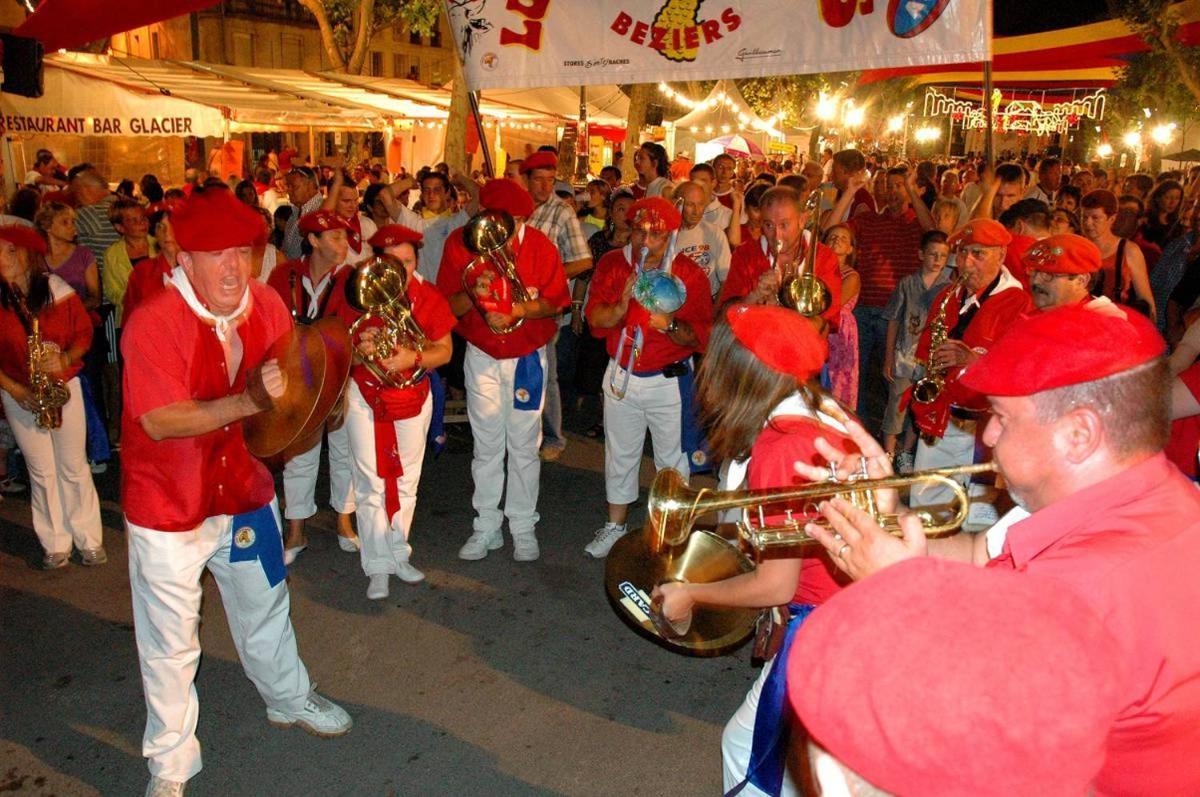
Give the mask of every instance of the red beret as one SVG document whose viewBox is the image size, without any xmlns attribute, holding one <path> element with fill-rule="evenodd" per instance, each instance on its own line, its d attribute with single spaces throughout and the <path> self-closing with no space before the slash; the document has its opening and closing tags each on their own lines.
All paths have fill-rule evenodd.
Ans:
<svg viewBox="0 0 1200 797">
<path fill-rule="evenodd" d="M 38 232 L 31 227 L 19 224 L 0 226 L 0 240 L 8 241 L 18 247 L 31 251 L 43 254 L 47 251 L 47 242 Z"/>
<path fill-rule="evenodd" d="M 380 228 L 367 242 L 370 246 L 381 249 L 405 243 L 409 243 L 418 246 L 423 241 L 423 235 L 415 230 L 399 224 L 389 224 Z"/>
<path fill-rule="evenodd" d="M 678 229 L 681 225 L 682 219 L 680 212 L 672 203 L 661 197 L 652 197 L 639 200 L 632 204 L 627 212 L 627 219 L 635 226 L 649 225 L 650 229 L 656 231 L 670 231 Z"/>
<path fill-rule="evenodd" d="M 539 151 L 524 159 L 521 165 L 520 170 L 522 174 L 526 174 L 535 169 L 544 169 L 557 170 L 557 158 L 554 153 L 547 151 Z"/>
<path fill-rule="evenodd" d="M 1089 240 L 1081 236 L 1073 234 L 1053 235 L 1028 247 L 1021 263 L 1029 270 L 1052 274 L 1093 274 L 1101 268 L 1101 254 L 1097 246 Z"/>
<path fill-rule="evenodd" d="M 514 217 L 528 218 L 532 213 L 534 209 L 533 199 L 527 190 L 514 180 L 503 178 L 497 178 L 489 181 L 480 189 L 479 198 L 480 203 L 485 209 L 494 210 L 501 210 L 507 212 Z"/>
<path fill-rule="evenodd" d="M 298 224 L 299 231 L 304 235 L 313 234 L 319 234 L 334 230 L 349 230 L 350 226 L 348 222 L 333 211 L 327 210 L 318 210 L 300 217 Z"/>
<path fill-rule="evenodd" d="M 189 199 L 177 206 L 172 215 L 172 223 L 178 245 L 185 251 L 219 251 L 230 248 L 250 246 L 266 237 L 265 220 L 261 214 L 236 198 L 232 192 L 223 188 L 209 188 L 201 191 L 195 191 Z"/>
<path fill-rule="evenodd" d="M 948 243 L 952 251 L 967 245 L 976 244 L 982 246 L 1006 246 L 1012 241 L 1012 236 L 1004 226 L 995 220 L 987 219 L 975 219 L 964 225 L 953 233 L 949 239 Z"/>
<path fill-rule="evenodd" d="M 1071 305 L 1033 314 L 1015 323 L 979 360 L 967 367 L 959 379 L 961 385 L 982 394 L 996 396 L 1026 396 L 1047 390 L 1096 380 L 1134 368 L 1164 355 L 1165 343 L 1153 323 L 1134 310 L 1113 304 L 1095 310 L 1081 305 Z"/>
<path fill-rule="evenodd" d="M 733 335 L 762 362 L 775 371 L 793 376 L 802 384 L 820 372 L 828 356 L 827 344 L 808 320 L 791 309 L 776 306 L 740 304 L 727 309 L 726 317 Z"/>
<path fill-rule="evenodd" d="M 1105 761 L 1105 739 L 1121 707 L 1121 654 L 1112 638 L 1087 604 L 1045 577 L 923 557 L 899 563 L 835 595 L 811 615 L 799 629 L 786 664 L 790 704 L 814 740 L 848 768 L 887 793 L 937 795 L 1018 795 L 1083 794 Z"/>
</svg>

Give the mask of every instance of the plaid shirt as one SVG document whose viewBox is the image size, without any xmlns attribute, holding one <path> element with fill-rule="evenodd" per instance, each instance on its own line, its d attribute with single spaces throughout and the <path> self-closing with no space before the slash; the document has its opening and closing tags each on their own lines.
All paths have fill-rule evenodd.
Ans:
<svg viewBox="0 0 1200 797">
<path fill-rule="evenodd" d="M 299 230 L 299 219 L 303 216 L 320 209 L 326 198 L 318 191 L 312 198 L 301 207 L 296 210 L 286 224 L 283 242 L 283 250 L 287 260 L 299 259 L 303 254 L 301 244 L 303 238 Z"/>
<path fill-rule="evenodd" d="M 591 257 L 590 249 L 578 219 L 568 205 L 557 196 L 552 196 L 534 210 L 527 223 L 547 236 L 558 249 L 562 262 L 566 263 Z"/>
</svg>

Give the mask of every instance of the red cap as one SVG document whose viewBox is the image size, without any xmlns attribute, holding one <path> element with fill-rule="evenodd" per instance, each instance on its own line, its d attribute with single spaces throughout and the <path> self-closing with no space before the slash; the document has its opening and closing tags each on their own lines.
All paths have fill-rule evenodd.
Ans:
<svg viewBox="0 0 1200 797">
<path fill-rule="evenodd" d="M 334 230 L 349 230 L 350 226 L 348 222 L 331 210 L 318 210 L 300 217 L 298 224 L 299 230 L 303 235 L 314 234 L 320 235 L 322 233 Z"/>
<path fill-rule="evenodd" d="M 1001 396 L 1026 396 L 1047 390 L 1096 380 L 1122 372 L 1156 359 L 1165 353 L 1165 343 L 1153 323 L 1134 310 L 1113 304 L 1092 310 L 1080 305 L 1069 305 L 1030 315 L 1014 324 L 979 360 L 967 367 L 958 380 L 961 385 L 984 395 Z"/>
<path fill-rule="evenodd" d="M 802 384 L 820 372 L 828 356 L 827 345 L 810 322 L 795 311 L 778 306 L 740 304 L 729 308 L 725 314 L 734 337 L 761 361 L 775 371 L 793 376 Z"/>
<path fill-rule="evenodd" d="M 262 215 L 236 198 L 232 192 L 224 188 L 209 188 L 193 192 L 190 198 L 176 207 L 172 214 L 172 222 L 177 243 L 183 251 L 219 251 L 230 248 L 250 246 L 266 237 L 266 225 Z"/>
<path fill-rule="evenodd" d="M 548 169 L 557 171 L 557 158 L 554 153 L 547 151 L 540 151 L 531 155 L 523 160 L 520 169 L 521 174 L 527 174 L 535 169 Z"/>
<path fill-rule="evenodd" d="M 627 217 L 631 224 L 637 227 L 648 225 L 651 230 L 660 232 L 676 230 L 681 226 L 682 218 L 678 209 L 669 201 L 661 197 L 652 197 L 639 200 L 632 204 L 627 213 Z"/>
<path fill-rule="evenodd" d="M 25 225 L 16 224 L 7 226 L 0 226 L 0 240 L 8 241 L 18 247 L 31 251 L 43 254 L 47 251 L 47 242 L 36 230 Z"/>
<path fill-rule="evenodd" d="M 417 247 L 422 241 L 424 236 L 415 230 L 399 224 L 390 224 L 380 228 L 367 242 L 370 246 L 381 249 L 398 245 L 404 243 L 410 243 Z"/>
<path fill-rule="evenodd" d="M 1004 226 L 995 220 L 987 219 L 975 219 L 964 225 L 953 233 L 948 241 L 951 251 L 973 244 L 983 246 L 1006 246 L 1012 241 L 1012 236 Z"/>
<path fill-rule="evenodd" d="M 507 212 L 514 217 L 528 218 L 534 210 L 533 199 L 527 190 L 515 181 L 507 178 L 498 178 L 488 181 L 479 192 L 479 202 L 487 210 L 501 210 Z"/>
<path fill-rule="evenodd" d="M 1028 248 L 1022 259 L 1022 263 L 1028 271 L 1036 271 L 1051 274 L 1093 274 L 1101 268 L 1101 254 L 1097 246 L 1089 240 L 1081 236 L 1073 234 L 1054 235 L 1037 242 Z"/>
<path fill-rule="evenodd" d="M 814 740 L 849 769 L 890 794 L 991 795 L 1084 794 L 1105 760 L 1105 739 L 1121 707 L 1121 653 L 1101 621 L 1082 600 L 1045 577 L 923 557 L 898 563 L 833 596 L 804 621 L 789 651 L 787 678 L 790 704 Z"/>
</svg>

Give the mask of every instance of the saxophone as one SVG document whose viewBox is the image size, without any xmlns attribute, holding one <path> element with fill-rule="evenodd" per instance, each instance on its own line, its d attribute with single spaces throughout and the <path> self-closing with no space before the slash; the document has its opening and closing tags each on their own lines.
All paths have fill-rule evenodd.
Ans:
<svg viewBox="0 0 1200 797">
<path fill-rule="evenodd" d="M 60 428 L 62 421 L 62 409 L 70 397 L 69 391 L 63 382 L 40 369 L 39 364 L 47 355 L 61 351 L 56 343 L 43 341 L 38 318 L 33 315 L 30 320 L 30 333 L 27 340 L 29 383 L 31 393 L 32 409 L 36 424 L 39 428 L 48 430 Z"/>
<path fill-rule="evenodd" d="M 944 370 L 932 367 L 932 359 L 934 352 L 949 338 L 949 328 L 947 324 L 948 305 L 964 282 L 961 275 L 942 300 L 930 325 L 930 341 L 928 358 L 920 364 L 925 368 L 925 375 L 914 384 L 912 392 L 912 400 L 919 404 L 930 404 L 937 401 L 944 387 L 945 379 Z"/>
</svg>

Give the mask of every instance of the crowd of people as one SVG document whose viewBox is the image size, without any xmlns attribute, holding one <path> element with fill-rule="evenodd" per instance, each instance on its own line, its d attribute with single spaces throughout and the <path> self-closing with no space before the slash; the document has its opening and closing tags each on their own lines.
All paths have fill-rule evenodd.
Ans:
<svg viewBox="0 0 1200 797">
<path fill-rule="evenodd" d="M 1200 430 L 1200 240 L 1200 172 L 1120 175 L 1053 156 L 1006 159 L 992 167 L 976 156 L 914 163 L 849 148 L 811 161 L 672 163 L 662 145 L 648 141 L 632 153 L 633 182 L 612 165 L 578 186 L 562 180 L 554 146 L 508 160 L 501 178 L 457 175 L 444 164 L 391 178 L 378 166 L 302 165 L 294 152 L 264 155 L 249 181 L 190 171 L 183 186 L 165 189 L 153 175 L 111 186 L 89 163 L 66 168 L 44 150 L 0 218 L 0 444 L 21 449 L 45 569 L 107 561 L 93 476 L 119 451 L 137 643 L 147 701 L 148 794 L 180 794 L 201 766 L 195 688 L 201 572 L 217 578 L 240 657 L 274 724 L 334 737 L 351 730 L 349 714 L 313 690 L 289 621 L 286 570 L 305 549 L 324 449 L 340 548 L 360 555 L 369 600 L 388 598 L 392 578 L 420 584 L 412 528 L 426 447 L 442 445 L 445 401 L 464 398 L 471 433 L 474 522 L 457 555 L 479 561 L 505 546 L 505 524 L 516 562 L 537 561 L 541 469 L 568 446 L 563 420 L 597 402 L 604 419 L 586 433 L 603 441 L 606 506 L 592 509 L 599 527 L 584 552 L 602 560 L 630 531 L 647 433 L 657 469 L 716 473 L 723 489 L 763 489 L 993 461 L 999 478 L 968 481 L 967 531 L 930 541 L 902 504 L 935 513 L 952 499 L 944 486 L 878 491 L 877 506 L 901 514 L 902 537 L 842 498 L 754 513 L 753 525 L 800 517 L 819 544 L 718 582 L 656 584 L 653 599 L 668 628 L 684 628 L 703 609 L 788 607 L 777 647 L 723 735 L 724 788 L 731 794 L 798 794 L 814 779 L 827 794 L 972 793 L 1184 794 L 1200 789 L 1200 652 L 1189 625 L 1200 555 L 1200 495 L 1195 488 Z M 240 421 L 271 408 L 290 388 L 274 344 L 297 327 L 331 323 L 355 329 L 353 363 L 338 417 L 315 444 L 282 464 L 282 508 L 268 467 L 249 453 Z M 355 293 L 364 273 L 394 276 L 402 308 L 421 334 L 391 341 Z M 912 692 L 912 677 L 933 656 L 953 670 L 935 697 Z M 788 286 L 807 274 L 825 299 L 799 311 Z M 5 456 L 2 491 L 22 490 Z"/>
</svg>

